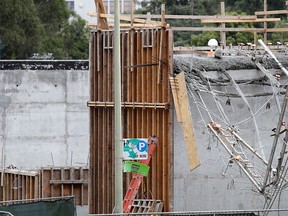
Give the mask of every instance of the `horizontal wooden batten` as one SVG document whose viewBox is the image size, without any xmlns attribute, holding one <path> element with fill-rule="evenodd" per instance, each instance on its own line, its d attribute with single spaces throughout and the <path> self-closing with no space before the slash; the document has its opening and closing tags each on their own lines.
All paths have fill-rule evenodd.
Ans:
<svg viewBox="0 0 288 216">
<path fill-rule="evenodd" d="M 213 27 L 172 27 L 173 31 L 189 31 L 198 32 L 205 31 L 228 32 L 265 32 L 287 32 L 288 30 L 288 28 L 270 28 L 265 30 L 264 28 L 231 28 Z"/>
<path fill-rule="evenodd" d="M 167 103 L 150 103 L 128 102 L 122 102 L 122 107 L 125 108 L 140 108 L 147 109 L 145 108 L 156 109 L 169 109 L 170 105 L 167 101 Z M 93 101 L 89 101 L 87 104 L 88 107 L 103 107 L 107 108 L 114 107 L 114 102 L 107 102 Z"/>
<path fill-rule="evenodd" d="M 256 10 L 255 15 L 273 15 L 284 14 L 288 14 L 288 10 L 275 10 L 271 11 L 257 11 Z"/>
<path fill-rule="evenodd" d="M 257 16 L 250 15 L 242 16 L 224 16 L 218 15 L 220 16 L 198 15 L 165 15 L 165 19 L 190 19 L 194 20 L 201 19 L 215 19 L 220 18 L 237 19 L 257 19 Z M 143 14 L 134 14 L 134 17 L 141 18 L 152 19 L 150 18 L 156 19 L 160 19 L 161 17 L 161 15 L 149 14 L 151 15 Z M 130 15 L 128 14 L 127 14 L 128 16 Z"/>
<path fill-rule="evenodd" d="M 252 22 L 277 22 L 282 20 L 279 18 L 266 18 L 250 19 L 251 20 L 247 19 L 231 19 L 224 18 L 220 19 L 201 19 L 201 23 L 238 23 L 243 22 L 241 23 Z"/>
</svg>

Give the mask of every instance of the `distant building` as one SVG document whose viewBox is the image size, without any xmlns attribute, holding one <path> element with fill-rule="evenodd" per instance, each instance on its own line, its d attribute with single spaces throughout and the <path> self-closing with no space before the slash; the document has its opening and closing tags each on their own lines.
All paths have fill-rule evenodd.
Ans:
<svg viewBox="0 0 288 216">
<path fill-rule="evenodd" d="M 94 12 L 96 11 L 96 7 L 94 1 L 95 0 L 66 0 L 66 3 L 69 10 L 74 11 L 78 14 L 84 19 L 89 22 L 96 22 L 96 18 L 95 17 L 91 17 L 86 14 L 89 12 Z M 131 11 L 131 0 L 119 0 L 120 4 L 120 12 L 124 14 L 125 13 L 130 13 Z M 105 6 L 105 10 L 107 14 L 113 14 L 114 10 L 114 0 L 103 0 L 103 2 Z M 134 0 L 134 10 L 140 8 L 141 6 L 141 2 L 144 0 Z"/>
</svg>

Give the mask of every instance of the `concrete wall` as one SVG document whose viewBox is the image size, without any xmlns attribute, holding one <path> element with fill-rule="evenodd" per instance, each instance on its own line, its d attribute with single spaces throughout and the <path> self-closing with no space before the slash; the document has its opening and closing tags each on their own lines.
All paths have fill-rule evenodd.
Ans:
<svg viewBox="0 0 288 216">
<path fill-rule="evenodd" d="M 264 204 L 264 197 L 258 193 L 256 189 L 243 172 L 240 172 L 238 167 L 235 163 L 230 165 L 225 175 L 223 173 L 227 165 L 230 158 L 220 143 L 215 140 L 209 132 L 207 126 L 210 121 L 207 111 L 202 108 L 190 97 L 190 105 L 192 112 L 194 126 L 201 165 L 193 171 L 189 171 L 188 160 L 187 154 L 185 154 L 185 147 L 182 132 L 182 126 L 177 122 L 175 113 L 174 126 L 174 186 L 174 205 L 175 211 L 194 211 L 227 210 L 239 210 L 262 209 Z M 264 152 L 266 159 L 270 158 L 269 157 L 273 140 L 271 129 L 277 126 L 279 116 L 276 102 L 274 98 L 270 101 L 271 108 L 262 107 L 272 96 L 268 96 L 248 98 L 253 113 L 260 109 L 255 118 L 260 132 L 263 148 L 260 148 L 254 124 L 252 118 L 243 124 L 239 124 L 239 133 L 242 138 L 256 149 L 260 153 Z M 230 98 L 231 102 L 231 106 L 226 104 L 228 97 L 217 97 L 232 125 L 237 125 L 241 121 L 251 116 L 247 106 L 241 98 Z M 213 120 L 219 123 L 224 127 L 226 125 L 219 119 L 223 119 L 211 94 L 200 92 L 208 109 L 214 112 L 219 118 L 212 114 Z M 227 71 L 230 75 L 236 79 L 251 80 L 264 75 L 258 70 L 243 70 L 241 71 Z M 248 84 L 239 86 L 245 94 L 256 93 L 268 93 L 272 91 L 271 86 L 263 85 Z M 277 199 L 273 208 L 287 208 L 287 192 L 283 191 L 279 204 Z M 222 92 L 237 93 L 234 88 L 229 86 L 212 87 Z M 216 76 L 218 72 L 208 71 L 206 75 Z M 194 92 L 195 99 L 198 103 L 200 100 Z M 278 149 L 275 157 L 277 162 L 279 153 Z M 284 95 L 279 97 L 280 105 Z M 284 119 L 287 123 L 287 114 Z M 265 174 L 265 169 L 260 171 Z M 278 141 L 282 147 L 281 140 Z"/>
<path fill-rule="evenodd" d="M 4 166 L 13 165 L 20 169 L 34 169 L 38 167 L 51 165 L 60 166 L 71 165 L 76 166 L 88 164 L 89 142 L 89 110 L 86 105 L 88 98 L 89 91 L 88 74 L 88 63 L 86 62 L 86 66 L 73 66 L 66 69 L 56 64 L 49 62 L 43 63 L 43 67 L 36 68 L 32 67 L 33 63 L 29 62 L 21 62 L 22 66 L 12 65 L 12 63 L 2 61 L 2 65 L 5 63 L 0 73 L 0 148 L 5 155 Z"/>
</svg>

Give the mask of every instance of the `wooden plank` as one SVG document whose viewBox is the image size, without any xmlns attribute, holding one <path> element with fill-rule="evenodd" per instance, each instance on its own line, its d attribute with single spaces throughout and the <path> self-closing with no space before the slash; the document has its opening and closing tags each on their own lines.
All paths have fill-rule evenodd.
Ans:
<svg viewBox="0 0 288 216">
<path fill-rule="evenodd" d="M 162 62 L 162 54 L 163 38 L 164 30 L 165 29 L 161 28 L 160 33 L 160 43 L 158 47 L 159 48 L 158 63 L 157 79 L 157 84 L 160 84 L 161 79 L 162 77 L 161 78 Z"/>
<path fill-rule="evenodd" d="M 288 32 L 288 28 L 269 28 L 271 29 L 267 29 L 267 32 Z"/>
<path fill-rule="evenodd" d="M 124 15 L 120 15 L 119 18 L 120 20 L 125 21 L 131 22 L 131 20 L 133 24 L 133 22 L 147 24 L 152 24 L 156 26 L 161 26 L 161 22 L 150 20 L 142 19 L 132 18 L 130 17 L 134 14 L 129 15 L 131 16 Z M 97 17 L 98 15 L 102 18 L 105 18 L 114 19 L 114 15 L 112 14 L 100 14 L 92 12 L 89 12 L 88 15 L 92 17 Z"/>
<path fill-rule="evenodd" d="M 81 184 L 85 183 L 84 180 L 66 180 L 62 179 L 64 180 L 50 180 L 49 183 L 52 184 Z M 63 195 L 63 190 L 62 192 L 62 197 Z"/>
<path fill-rule="evenodd" d="M 133 26 L 135 28 L 154 28 L 159 27 L 159 25 L 151 23 L 134 23 Z M 120 23 L 120 27 L 123 28 L 131 28 L 131 24 L 127 23 Z M 97 25 L 99 24 L 92 22 L 90 22 L 86 24 L 86 26 L 95 27 L 99 26 Z M 108 24 L 109 28 L 113 28 L 114 26 L 114 24 L 112 23 L 110 23 Z"/>
<path fill-rule="evenodd" d="M 194 131 L 192 118 L 190 110 L 189 100 L 186 87 L 186 84 L 184 72 L 182 72 L 176 76 L 176 78 L 178 82 L 179 90 L 177 93 L 178 100 L 181 101 L 180 112 L 181 112 L 181 116 L 185 116 L 185 118 L 182 118 L 182 121 L 183 133 L 187 152 L 190 166 L 190 170 L 197 168 L 200 164 L 196 142 L 195 133 Z"/>
<path fill-rule="evenodd" d="M 225 19 L 221 18 L 223 19 L 201 19 L 201 23 L 238 23 L 242 22 L 240 23 L 254 22 L 252 23 L 257 22 L 278 22 L 282 20 L 279 18 L 264 18 L 250 19 L 252 20 L 246 19 Z"/>
<path fill-rule="evenodd" d="M 107 19 L 102 17 L 98 16 L 98 20 L 99 28 L 102 29 L 107 29 L 109 28 Z M 98 7 L 99 13 L 100 14 L 105 14 L 105 8 L 102 0 L 94 0 L 96 7 L 97 9 Z"/>
<path fill-rule="evenodd" d="M 269 15 L 274 15 L 278 14 L 276 15 L 281 14 L 288 14 L 288 10 L 274 10 L 272 11 L 257 11 L 256 10 L 255 15 L 259 16 L 257 15 L 266 15 L 264 14 Z"/>
<path fill-rule="evenodd" d="M 173 76 L 169 77 L 170 85 L 172 91 L 174 104 L 175 109 L 177 117 L 178 122 L 181 123 L 182 121 L 181 113 L 180 108 L 180 103 L 178 97 L 178 93 L 177 93 L 179 89 L 179 87 L 177 79 L 176 80 Z"/>
<path fill-rule="evenodd" d="M 222 31 L 231 32 L 262 32 L 266 31 L 262 28 L 226 28 L 208 27 L 172 27 L 173 31 L 214 31 L 218 32 Z M 271 28 L 266 30 L 268 31 L 266 32 L 287 32 L 288 30 L 288 28 Z"/>
<path fill-rule="evenodd" d="M 166 13 L 165 18 L 166 19 L 190 19 L 194 20 L 207 19 L 219 19 L 223 18 L 232 19 L 255 19 L 258 17 L 256 16 L 251 15 L 241 16 L 225 16 L 217 15 L 213 16 L 197 15 L 167 15 Z M 149 18 L 156 19 L 161 19 L 161 15 L 155 15 L 139 14 L 135 14 L 134 16 L 139 18 L 143 18 L 145 19 Z"/>
<path fill-rule="evenodd" d="M 221 47 L 221 42 L 222 44 L 225 48 L 226 44 L 226 32 L 220 32 L 220 45 Z M 225 2 L 223 1 L 222 0 L 220 4 L 221 10 L 221 15 L 224 16 L 225 16 Z M 226 26 L 225 22 L 222 22 L 221 25 L 222 28 L 225 28 Z"/>
</svg>

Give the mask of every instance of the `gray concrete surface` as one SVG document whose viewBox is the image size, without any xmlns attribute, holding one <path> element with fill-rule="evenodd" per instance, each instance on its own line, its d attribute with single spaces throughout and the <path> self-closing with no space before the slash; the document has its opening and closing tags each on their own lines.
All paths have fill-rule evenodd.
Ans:
<svg viewBox="0 0 288 216">
<path fill-rule="evenodd" d="M 264 199 L 245 175 L 241 172 L 235 163 L 230 166 L 224 176 L 223 173 L 227 165 L 230 158 L 219 142 L 215 141 L 208 130 L 207 125 L 211 120 L 207 114 L 208 112 L 196 103 L 194 99 L 190 96 L 190 103 L 201 165 L 193 171 L 189 171 L 188 160 L 183 139 L 182 128 L 174 117 L 174 125 L 175 141 L 174 150 L 174 205 L 175 211 L 194 211 L 262 209 L 264 204 Z M 239 133 L 244 140 L 260 152 L 263 151 L 266 158 L 268 160 L 273 142 L 272 132 L 272 128 L 276 127 L 279 118 L 277 106 L 275 99 L 271 99 L 271 95 L 247 98 L 253 113 L 259 112 L 255 117 L 260 133 L 260 141 L 264 149 L 260 148 L 254 124 L 251 119 L 240 125 L 239 122 L 252 116 L 247 106 L 244 102 L 242 98 L 229 97 L 225 96 L 216 96 L 232 125 L 238 125 Z M 258 70 L 253 68 L 248 70 L 226 70 L 235 79 L 243 82 L 257 79 L 264 75 Z M 223 117 L 221 115 L 211 94 L 204 91 L 200 93 L 208 109 L 216 115 L 212 115 L 213 120 L 219 123 L 224 127 Z M 245 94 L 272 93 L 272 87 L 262 83 L 253 84 L 238 84 Z M 227 85 L 217 86 L 211 84 L 213 89 L 229 94 L 237 92 L 228 81 Z M 285 189 L 279 200 L 275 202 L 274 208 L 287 208 L 287 193 Z M 221 72 L 214 67 L 211 71 L 207 70 L 201 73 L 206 77 L 212 77 L 219 79 Z M 192 90 L 191 83 L 193 82 L 189 77 L 193 72 L 193 64 L 190 69 L 185 71 L 187 80 Z M 210 61 L 206 58 L 205 62 L 202 57 L 203 68 L 209 68 Z M 261 107 L 270 99 L 271 108 Z M 190 57 L 192 64 L 195 60 L 191 57 L 186 56 L 184 61 L 189 62 Z M 213 65 L 220 65 L 221 61 L 216 62 L 213 58 Z M 196 101 L 201 101 L 192 89 Z M 276 162 L 279 155 L 279 147 L 276 152 Z M 231 101 L 231 105 L 226 104 L 228 97 Z M 279 96 L 280 104 L 284 96 Z M 201 86 L 201 80 L 196 81 Z M 287 123 L 287 113 L 284 119 Z M 197 68 L 202 68 L 198 63 Z M 274 168 L 277 163 L 273 162 Z M 260 171 L 264 173 L 265 169 Z M 233 61 L 237 61 L 236 57 Z"/>
<path fill-rule="evenodd" d="M 26 68 L 18 70 L 0 70 L 0 147 L 1 151 L 0 156 L 2 162 L 2 150 L 5 156 L 4 161 L 4 167 L 12 165 L 20 169 L 26 170 L 49 166 L 83 166 L 88 164 L 89 150 L 89 110 L 86 105 L 89 98 L 89 77 L 88 70 L 76 69 L 57 69 L 51 70 L 51 64 L 50 67 L 30 70 Z M 88 216 L 88 206 L 77 206 L 77 216 Z"/>
<path fill-rule="evenodd" d="M 0 90 L 2 93 L 0 96 L 0 132 L 1 140 L 0 149 L 3 150 L 5 157 L 5 166 L 13 165 L 20 169 L 34 169 L 38 167 L 51 165 L 60 166 L 65 166 L 70 165 L 77 166 L 87 164 L 88 160 L 89 146 L 88 138 L 89 138 L 89 116 L 86 104 L 88 100 L 88 91 L 89 87 L 87 70 L 5 70 L 0 72 Z"/>
</svg>

